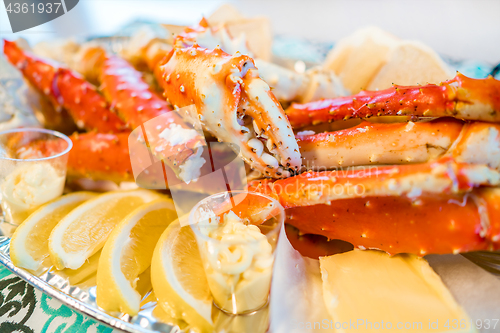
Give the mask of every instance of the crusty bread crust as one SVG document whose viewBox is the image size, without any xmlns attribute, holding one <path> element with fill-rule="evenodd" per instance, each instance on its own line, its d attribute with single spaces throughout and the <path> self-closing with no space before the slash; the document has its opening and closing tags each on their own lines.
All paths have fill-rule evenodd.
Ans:
<svg viewBox="0 0 500 333">
<path fill-rule="evenodd" d="M 412 85 L 432 83 L 438 83 L 452 78 L 453 74 L 441 58 L 429 47 L 420 42 L 410 41 L 402 41 L 397 47 L 392 50 L 386 63 L 373 78 L 367 87 L 368 90 L 387 89 L 393 84 L 404 85 Z"/>
<path fill-rule="evenodd" d="M 224 4 L 208 17 L 207 20 L 211 26 L 215 27 L 221 25 L 225 26 L 231 36 L 236 38 L 243 34 L 244 34 L 249 48 L 254 54 L 258 58 L 266 61 L 270 61 L 272 56 L 272 33 L 270 20 L 266 17 L 260 17 L 246 18 L 232 5 L 228 4 Z"/>
<path fill-rule="evenodd" d="M 332 51 L 328 55 L 324 64 L 325 68 L 333 70 L 340 78 L 345 88 L 353 94 L 365 89 L 371 80 L 385 63 L 389 54 L 394 47 L 396 47 L 399 41 L 396 37 L 376 27 L 369 27 L 358 30 L 353 34 L 339 41 Z"/>
<path fill-rule="evenodd" d="M 453 77 L 453 73 L 438 55 L 429 47 L 420 42 L 400 40 L 392 35 L 376 27 L 368 27 L 359 30 L 338 42 L 332 51 L 328 54 L 323 66 L 335 72 L 341 80 L 345 88 L 353 94 L 357 93 L 363 90 L 373 90 L 389 88 L 392 84 L 411 85 L 442 82 Z"/>
</svg>

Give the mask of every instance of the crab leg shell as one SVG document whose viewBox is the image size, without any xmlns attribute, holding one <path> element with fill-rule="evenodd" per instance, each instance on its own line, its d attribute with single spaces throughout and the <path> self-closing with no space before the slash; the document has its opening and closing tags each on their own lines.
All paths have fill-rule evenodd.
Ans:
<svg viewBox="0 0 500 333">
<path fill-rule="evenodd" d="M 291 168 L 293 170 L 301 163 L 296 161 L 300 156 L 296 140 L 291 127 L 286 117 L 283 113 L 281 106 L 268 85 L 262 80 L 255 76 L 250 78 L 248 73 L 243 82 L 247 98 L 252 107 L 245 110 L 246 114 L 251 116 L 262 134 L 267 136 L 266 146 L 273 155 L 278 158 L 281 156 L 280 164 L 283 169 L 287 170 Z M 256 162 L 260 164 L 265 164 L 269 170 L 271 167 L 266 159 L 266 152 L 256 158 Z M 287 172 L 283 172 L 278 169 L 276 172 L 277 179 L 287 175 Z M 256 70 L 250 69 L 249 72 L 253 72 L 257 75 Z M 285 154 L 279 154 L 276 152 L 288 152 Z"/>
<path fill-rule="evenodd" d="M 294 128 L 345 119 L 356 118 L 368 118 L 372 116 L 401 116 L 424 117 L 452 117 L 468 120 L 479 120 L 491 122 L 500 122 L 500 82 L 491 77 L 484 79 L 471 79 L 459 73 L 455 78 L 444 82 L 439 85 L 431 84 L 423 86 L 401 86 L 395 85 L 391 88 L 379 91 L 365 91 L 353 96 L 328 99 L 302 104 L 292 104 L 286 111 L 291 123 Z"/>
<path fill-rule="evenodd" d="M 300 229 L 302 233 L 320 234 L 332 239 L 340 239 L 351 243 L 356 247 L 362 249 L 380 249 L 391 254 L 404 253 L 413 253 L 418 255 L 456 253 L 491 249 L 491 243 L 489 239 L 481 236 L 482 226 L 482 217 L 480 213 L 480 209 L 474 200 L 463 195 L 421 196 L 417 201 L 404 197 L 395 196 L 385 197 L 373 197 L 337 200 L 328 205 L 322 204 L 304 207 L 297 207 L 286 210 L 286 222 Z"/>
<path fill-rule="evenodd" d="M 36 89 L 49 99 L 52 105 L 57 108 L 65 108 L 74 120 L 78 127 L 105 133 L 114 132 L 119 132 L 124 129 L 124 125 L 118 117 L 110 111 L 104 97 L 99 94 L 94 87 L 79 75 L 67 69 L 60 68 L 59 65 L 48 60 L 39 58 L 19 48 L 16 43 L 4 40 L 4 52 L 8 60 L 18 68 L 22 72 L 24 76 Z"/>
<path fill-rule="evenodd" d="M 110 180 L 118 183 L 124 181 L 128 181 L 133 180 L 132 175 L 132 170 L 128 150 L 128 139 L 129 133 L 125 132 L 114 134 L 106 134 L 94 132 L 80 134 L 76 133 L 70 136 L 73 146 L 69 153 L 67 175 L 69 179 L 89 178 L 96 180 Z M 40 158 L 54 155 L 54 152 L 58 153 L 64 149 L 65 142 L 61 140 L 39 140 L 31 142 L 22 153 L 24 158 Z"/>
<path fill-rule="evenodd" d="M 97 78 L 101 90 L 111 106 L 130 128 L 134 129 L 150 122 L 155 122 L 154 130 L 145 125 L 142 138 L 156 156 L 166 161 L 168 166 L 179 176 L 183 175 L 182 170 L 183 165 L 190 157 L 195 158 L 199 146 L 203 145 L 205 141 L 203 136 L 186 124 L 179 114 L 173 112 L 167 103 L 154 92 L 144 80 L 141 73 L 125 60 L 113 55 L 109 55 L 101 47 L 89 47 L 81 51 L 82 67 L 86 69 L 86 75 Z M 174 142 L 163 136 L 170 131 L 188 131 L 193 132 L 183 140 Z M 193 179 L 182 178 L 187 182 Z"/>
<path fill-rule="evenodd" d="M 434 120 L 429 122 L 389 123 L 376 123 L 364 122 L 357 126 L 342 130 L 317 134 L 313 134 L 306 131 L 300 132 L 296 135 L 303 158 L 304 169 L 319 171 L 342 167 L 376 164 L 392 164 L 421 163 L 435 160 L 444 155 L 453 157 L 457 162 L 475 164 L 483 164 L 500 171 L 500 124 L 481 122 L 477 121 L 466 123 L 448 118 Z"/>
<path fill-rule="evenodd" d="M 155 154 L 165 160 L 176 174 L 185 181 L 191 181 L 191 177 L 183 176 L 182 167 L 190 157 L 195 158 L 198 147 L 205 143 L 204 137 L 186 124 L 182 118 L 175 112 L 169 112 L 172 110 L 164 99 L 160 98 L 143 79 L 141 73 L 134 69 L 127 61 L 115 56 L 107 56 L 102 63 L 100 79 L 101 89 L 105 95 L 112 103 L 117 112 L 132 129 L 152 121 L 160 124 L 160 116 L 162 124 L 157 125 L 154 130 L 145 132 L 147 143 Z M 180 142 L 173 143 L 163 137 L 166 131 L 187 131 L 195 133 Z M 194 171 L 193 175 L 198 174 Z"/>
<path fill-rule="evenodd" d="M 349 242 L 361 249 L 373 248 L 382 250 L 391 254 L 404 253 L 413 253 L 417 255 L 455 253 L 482 250 L 495 250 L 500 248 L 500 188 L 483 187 L 464 193 L 453 194 L 437 193 L 431 194 L 425 193 L 415 198 L 399 195 L 356 197 L 334 200 L 327 203 L 313 203 L 304 201 L 300 204 L 291 204 L 283 199 L 281 180 L 262 180 L 251 182 L 247 189 L 274 197 L 285 204 L 286 222 L 296 227 L 304 234 L 316 234 Z M 291 192 L 293 188 L 284 189 Z"/>
<path fill-rule="evenodd" d="M 59 103 L 67 110 L 74 120 L 77 126 L 81 129 L 95 130 L 102 133 L 115 133 L 125 130 L 126 126 L 114 113 L 110 111 L 108 104 L 102 95 L 96 91 L 95 87 L 86 81 L 79 75 L 68 69 L 61 68 L 56 72 L 55 85 L 56 93 Z"/>
<path fill-rule="evenodd" d="M 134 177 L 129 152 L 129 131 L 124 133 L 112 134 L 93 133 L 75 134 L 70 137 L 73 143 L 73 147 L 68 159 L 68 178 L 72 179 L 89 178 L 95 180 L 105 180 L 120 183 L 126 181 L 134 181 Z M 159 180 L 163 181 L 164 177 L 163 173 L 157 173 L 153 168 L 148 175 L 143 175 L 141 179 L 141 185 L 150 186 Z"/>
<path fill-rule="evenodd" d="M 389 124 L 364 122 L 354 127 L 342 130 L 317 134 L 311 134 L 304 132 L 296 134 L 303 160 L 303 164 L 306 170 L 326 170 L 338 167 L 379 164 L 421 163 L 436 159 L 448 151 L 450 147 L 460 135 L 463 126 L 462 122 L 451 119 L 443 120 L 439 119 L 431 122 L 387 123 Z"/>
<path fill-rule="evenodd" d="M 259 78 L 252 59 L 246 56 L 237 54 L 231 56 L 218 49 L 210 50 L 194 46 L 183 49 L 176 49 L 164 60 L 165 64 L 159 67 L 157 78 L 163 85 L 167 99 L 177 108 L 195 104 L 202 125 L 220 140 L 236 144 L 241 150 L 242 156 L 246 162 L 266 175 L 278 178 L 289 175 L 288 169 L 295 170 L 300 167 L 300 156 L 293 132 L 280 105 L 270 90 L 269 86 Z M 244 123 L 246 115 L 252 117 L 255 125 Z M 259 137 L 268 141 L 266 145 L 270 147 L 266 153 Z"/>
<path fill-rule="evenodd" d="M 56 72 L 59 67 L 56 62 L 39 58 L 19 47 L 16 42 L 4 40 L 4 47 L 3 51 L 8 61 L 17 68 L 35 89 L 48 98 L 54 106 L 59 106 L 57 98 L 53 93 L 53 83 Z"/>
<path fill-rule="evenodd" d="M 116 56 L 110 55 L 105 58 L 100 69 L 100 88 L 105 96 L 112 104 L 112 108 L 116 109 L 117 113 L 127 124 L 132 130 L 147 121 L 172 110 L 164 99 L 160 98 L 149 86 L 144 80 L 141 73 L 134 68 L 125 60 Z"/>
<path fill-rule="evenodd" d="M 109 180 L 118 183 L 125 181 L 134 181 L 134 177 L 129 150 L 129 132 L 114 134 L 93 133 L 75 134 L 70 137 L 73 143 L 73 147 L 68 159 L 68 177 L 77 179 L 80 178 L 90 178 L 94 180 Z M 164 184 L 164 174 L 155 173 L 153 168 L 153 172 L 147 175 L 143 175 L 141 179 L 142 184 L 150 185 L 159 180 Z M 134 158 L 139 158 L 135 155 Z"/>
<path fill-rule="evenodd" d="M 110 180 L 118 183 L 124 181 L 133 181 L 131 162 L 129 157 L 128 142 L 129 132 L 114 134 L 93 133 L 75 134 L 70 137 L 73 143 L 73 147 L 68 159 L 68 177 L 73 178 L 90 178 L 94 180 Z"/>
<path fill-rule="evenodd" d="M 129 128 L 134 129 L 147 121 L 172 110 L 166 102 L 155 93 L 144 80 L 141 72 L 137 71 L 132 65 L 125 60 L 117 56 L 108 54 L 103 48 L 97 46 L 87 45 L 80 50 L 78 57 L 78 70 L 88 79 L 97 83 L 101 92 L 103 93 L 107 101 L 111 104 L 111 108 L 116 111 L 119 117 L 124 120 Z"/>
<path fill-rule="evenodd" d="M 478 186 L 497 186 L 500 182 L 500 176 L 499 172 L 483 165 L 473 165 L 455 162 L 451 159 L 445 158 L 431 163 L 389 166 L 374 166 L 322 172 L 306 172 L 290 178 L 278 180 L 270 185 L 281 203 L 285 208 L 321 204 L 328 204 L 334 200 L 372 196 L 406 196 L 412 198 L 417 198 L 422 195 L 429 194 L 450 194 L 467 192 Z"/>
</svg>

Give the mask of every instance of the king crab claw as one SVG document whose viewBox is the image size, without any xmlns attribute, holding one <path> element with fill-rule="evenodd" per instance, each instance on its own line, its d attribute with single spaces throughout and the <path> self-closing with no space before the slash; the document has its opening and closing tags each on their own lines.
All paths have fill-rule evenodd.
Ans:
<svg viewBox="0 0 500 333">
<path fill-rule="evenodd" d="M 188 106 L 194 104 L 203 127 L 214 135 L 218 140 L 236 144 L 241 150 L 242 158 L 251 166 L 267 176 L 275 178 L 285 178 L 297 172 L 302 164 L 298 146 L 294 134 L 281 106 L 266 83 L 259 77 L 252 58 L 236 53 L 233 57 L 218 48 L 211 50 L 195 45 L 185 48 L 175 48 L 162 62 L 156 72 L 157 79 L 163 86 L 167 100 L 177 108 Z"/>
</svg>

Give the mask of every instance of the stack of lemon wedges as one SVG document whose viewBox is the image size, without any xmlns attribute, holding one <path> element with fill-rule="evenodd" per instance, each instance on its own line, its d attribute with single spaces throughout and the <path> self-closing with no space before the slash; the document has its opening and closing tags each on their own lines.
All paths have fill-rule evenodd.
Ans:
<svg viewBox="0 0 500 333">
<path fill-rule="evenodd" d="M 194 236 L 189 226 L 180 227 L 173 203 L 169 198 L 156 192 L 142 190 L 118 191 L 99 194 L 88 192 L 76 192 L 62 196 L 42 206 L 25 220 L 16 230 L 11 241 L 10 253 L 13 264 L 36 273 L 52 266 L 73 282 L 81 280 L 93 271 L 98 306 L 111 313 L 126 313 L 132 316 L 138 314 L 143 296 L 153 288 L 152 296 L 157 298 L 159 319 L 166 318 L 170 322 L 202 332 L 214 331 L 211 316 L 212 300 Z"/>
</svg>

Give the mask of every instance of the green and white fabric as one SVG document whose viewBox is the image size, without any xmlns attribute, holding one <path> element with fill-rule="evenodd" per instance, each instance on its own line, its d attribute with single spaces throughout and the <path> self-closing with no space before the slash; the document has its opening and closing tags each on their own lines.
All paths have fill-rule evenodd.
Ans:
<svg viewBox="0 0 500 333">
<path fill-rule="evenodd" d="M 94 320 L 75 311 L 64 305 L 57 300 L 53 299 L 22 280 L 3 267 L 0 267 L 0 332 L 33 333 L 107 333 L 116 332 L 111 328 L 99 323 Z"/>
</svg>

